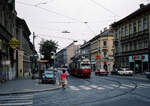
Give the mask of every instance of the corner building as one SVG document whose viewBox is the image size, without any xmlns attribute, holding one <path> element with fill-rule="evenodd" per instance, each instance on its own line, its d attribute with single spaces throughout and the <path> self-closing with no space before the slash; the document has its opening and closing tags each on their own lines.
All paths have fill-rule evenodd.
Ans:
<svg viewBox="0 0 150 106">
<path fill-rule="evenodd" d="M 115 31 L 115 37 L 114 41 L 115 47 L 115 63 L 117 67 L 128 67 L 133 70 L 134 70 L 135 73 L 141 73 L 147 71 L 149 71 L 150 67 L 150 62 L 149 64 L 150 58 L 150 18 L 150 4 L 144 5 L 145 4 L 140 4 L 140 8 L 131 14 L 117 22 L 113 23 L 112 26 Z"/>
</svg>

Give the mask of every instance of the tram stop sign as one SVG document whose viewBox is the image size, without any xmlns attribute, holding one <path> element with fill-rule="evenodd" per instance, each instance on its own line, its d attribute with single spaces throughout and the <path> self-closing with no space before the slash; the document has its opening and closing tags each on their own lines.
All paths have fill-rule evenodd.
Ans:
<svg viewBox="0 0 150 106">
<path fill-rule="evenodd" d="M 15 38 L 17 37 L 13 37 L 13 39 L 12 37 L 9 43 L 10 47 L 14 49 L 16 49 L 18 47 L 19 43 L 19 41 Z"/>
</svg>

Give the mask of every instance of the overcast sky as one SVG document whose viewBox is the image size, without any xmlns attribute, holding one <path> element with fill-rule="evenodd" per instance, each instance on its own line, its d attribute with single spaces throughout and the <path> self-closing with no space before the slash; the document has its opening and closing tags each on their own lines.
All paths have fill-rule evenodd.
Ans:
<svg viewBox="0 0 150 106">
<path fill-rule="evenodd" d="M 96 35 L 100 33 L 100 30 L 103 30 L 105 26 L 106 27 L 107 27 L 115 21 L 117 21 L 121 19 L 130 14 L 139 8 L 139 4 L 143 3 L 145 4 L 149 3 L 149 0 L 16 0 L 16 7 L 17 13 L 19 17 L 25 19 L 28 25 L 31 32 L 35 32 L 37 36 L 35 40 L 36 51 L 37 50 L 38 52 L 39 47 L 39 43 L 43 37 L 44 40 L 51 39 L 57 41 L 59 45 L 60 50 L 61 49 L 65 47 L 75 40 L 78 40 L 78 43 L 83 43 L 84 40 L 88 41 Z M 69 31 L 71 33 L 62 33 L 62 31 L 66 31 L 65 30 Z M 31 42 L 32 40 L 32 34 L 31 36 Z"/>
</svg>

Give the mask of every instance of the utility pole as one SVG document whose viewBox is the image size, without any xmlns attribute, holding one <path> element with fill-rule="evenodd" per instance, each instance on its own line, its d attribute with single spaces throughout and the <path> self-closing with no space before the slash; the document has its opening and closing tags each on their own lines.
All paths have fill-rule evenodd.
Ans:
<svg viewBox="0 0 150 106">
<path fill-rule="evenodd" d="M 33 46 L 35 50 L 35 46 L 34 43 L 36 42 L 34 42 L 36 35 L 35 37 L 35 32 L 33 32 Z"/>
<path fill-rule="evenodd" d="M 34 31 L 33 34 L 33 46 L 32 59 L 32 66 L 31 64 L 32 68 L 32 75 L 33 73 L 34 74 L 35 68 L 35 36 L 36 38 Z M 34 75 L 33 75 L 33 76 L 34 76 Z"/>
</svg>

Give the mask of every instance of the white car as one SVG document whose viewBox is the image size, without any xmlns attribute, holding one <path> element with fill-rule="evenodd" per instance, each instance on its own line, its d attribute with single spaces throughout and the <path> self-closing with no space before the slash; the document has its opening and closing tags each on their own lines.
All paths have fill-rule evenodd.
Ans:
<svg viewBox="0 0 150 106">
<path fill-rule="evenodd" d="M 118 70 L 118 74 L 121 75 L 131 75 L 132 76 L 133 75 L 133 71 L 128 68 L 121 68 Z"/>
</svg>

